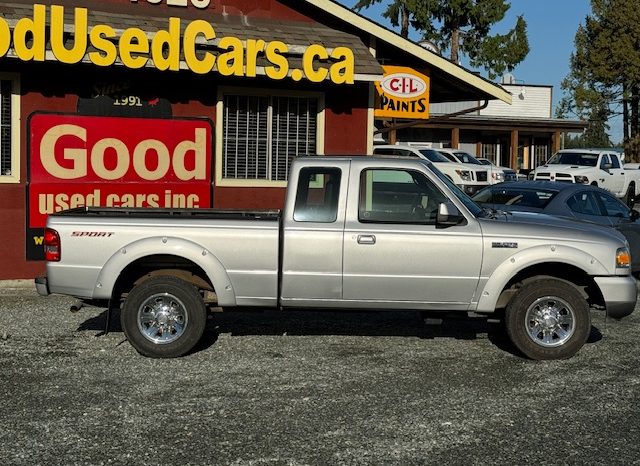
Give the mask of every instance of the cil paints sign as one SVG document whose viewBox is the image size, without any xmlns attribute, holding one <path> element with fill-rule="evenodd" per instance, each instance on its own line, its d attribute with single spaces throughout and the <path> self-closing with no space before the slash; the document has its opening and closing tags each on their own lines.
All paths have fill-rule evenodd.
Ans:
<svg viewBox="0 0 640 466">
<path fill-rule="evenodd" d="M 211 168 L 212 124 L 208 119 L 158 119 L 47 114 L 33 114 L 29 121 L 29 180 L 27 198 L 27 259 L 43 259 L 42 237 L 47 215 L 56 212 L 81 206 L 187 208 L 211 207 Z"/>
<path fill-rule="evenodd" d="M 430 77 L 407 67 L 391 66 L 383 66 L 384 72 L 384 78 L 375 84 L 377 90 L 376 107 L 374 113 L 375 117 L 386 118 L 429 119 L 429 113 Z"/>
</svg>

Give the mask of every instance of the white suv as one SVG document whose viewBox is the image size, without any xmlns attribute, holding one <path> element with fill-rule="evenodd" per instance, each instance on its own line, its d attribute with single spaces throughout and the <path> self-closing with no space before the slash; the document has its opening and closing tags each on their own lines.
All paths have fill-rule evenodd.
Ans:
<svg viewBox="0 0 640 466">
<path fill-rule="evenodd" d="M 414 146 L 395 144 L 397 145 L 377 145 L 373 147 L 373 155 L 388 155 L 414 157 L 429 160 L 434 163 L 437 168 L 448 177 L 467 194 L 471 195 L 483 188 L 489 185 L 487 169 L 484 167 L 466 166 L 462 167 L 459 163 L 455 163 L 450 161 L 440 153 L 433 149 Z"/>
</svg>

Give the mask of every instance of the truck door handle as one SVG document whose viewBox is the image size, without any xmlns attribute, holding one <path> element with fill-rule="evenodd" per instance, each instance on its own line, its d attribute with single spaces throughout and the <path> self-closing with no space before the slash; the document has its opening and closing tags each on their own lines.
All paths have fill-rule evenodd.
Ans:
<svg viewBox="0 0 640 466">
<path fill-rule="evenodd" d="M 357 240 L 358 244 L 374 244 L 376 243 L 376 239 L 375 235 L 358 235 Z"/>
</svg>

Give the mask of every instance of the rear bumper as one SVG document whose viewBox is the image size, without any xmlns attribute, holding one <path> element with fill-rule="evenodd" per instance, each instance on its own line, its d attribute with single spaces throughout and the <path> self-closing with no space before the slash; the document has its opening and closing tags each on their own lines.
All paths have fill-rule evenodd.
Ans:
<svg viewBox="0 0 640 466">
<path fill-rule="evenodd" d="M 607 315 L 617 319 L 627 316 L 633 312 L 636 306 L 637 292 L 637 287 L 636 278 L 630 276 L 600 277 L 595 277 L 595 281 L 599 288 L 604 298 Z"/>
<path fill-rule="evenodd" d="M 39 295 L 46 296 L 47 296 L 52 293 L 49 292 L 47 277 L 45 276 L 40 276 L 35 278 L 35 283 L 36 289 Z"/>
</svg>

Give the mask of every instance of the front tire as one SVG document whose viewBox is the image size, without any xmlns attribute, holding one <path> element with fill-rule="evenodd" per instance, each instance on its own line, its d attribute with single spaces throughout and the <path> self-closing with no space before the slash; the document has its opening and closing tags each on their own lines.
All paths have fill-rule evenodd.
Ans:
<svg viewBox="0 0 640 466">
<path fill-rule="evenodd" d="M 181 356 L 192 350 L 202 336 L 206 323 L 206 307 L 198 289 L 190 283 L 172 276 L 156 276 L 148 279 L 133 288 L 125 301 L 121 315 L 121 324 L 128 340 L 139 353 L 145 356 L 156 358 L 172 358 Z"/>
<path fill-rule="evenodd" d="M 635 186 L 632 184 L 630 184 L 625 195 L 624 200 L 625 204 L 630 208 L 634 208 L 633 207 L 635 203 Z"/>
<path fill-rule="evenodd" d="M 562 281 L 550 279 L 539 279 L 526 284 L 521 288 L 506 308 L 505 321 L 507 332 L 514 345 L 528 358 L 536 360 L 566 359 L 576 354 L 587 340 L 591 328 L 590 313 L 587 301 L 573 285 Z"/>
</svg>

